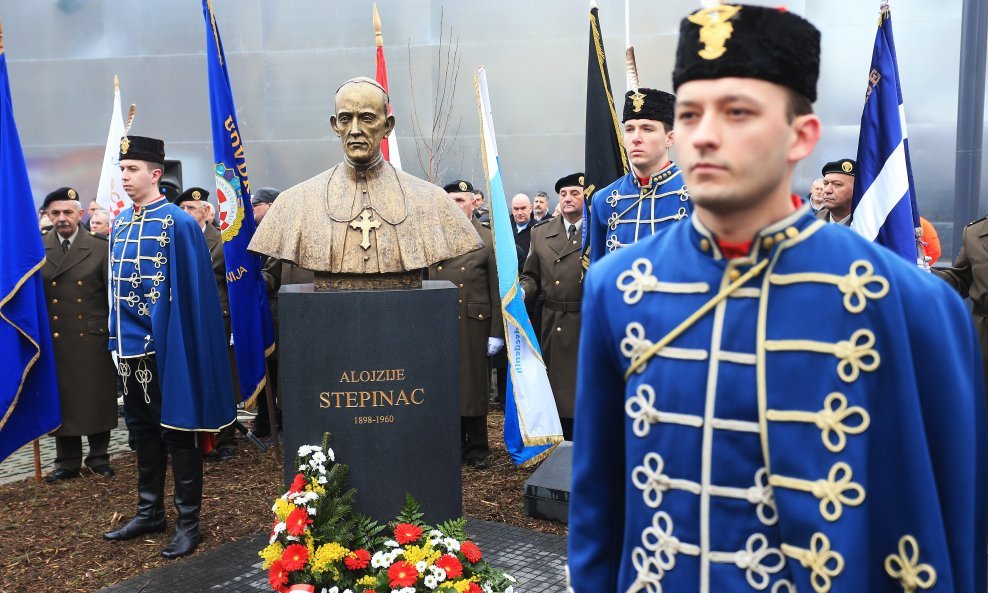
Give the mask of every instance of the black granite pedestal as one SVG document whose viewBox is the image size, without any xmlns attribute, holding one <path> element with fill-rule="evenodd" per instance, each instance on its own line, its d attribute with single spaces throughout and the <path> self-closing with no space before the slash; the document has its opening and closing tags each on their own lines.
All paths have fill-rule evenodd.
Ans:
<svg viewBox="0 0 988 593">
<path fill-rule="evenodd" d="M 333 433 L 332 447 L 338 461 L 350 465 L 350 485 L 358 490 L 356 509 L 383 522 L 395 518 L 408 491 L 419 501 L 427 522 L 434 524 L 462 515 L 459 397 L 459 359 L 456 288 L 447 281 L 426 281 L 421 289 L 365 291 L 314 292 L 311 285 L 284 286 L 279 293 L 280 351 L 280 385 L 286 464 L 286 485 L 295 475 L 295 457 L 300 445 L 320 443 L 324 432 Z"/>
<path fill-rule="evenodd" d="M 528 479 L 525 483 L 524 505 L 526 514 L 530 517 L 564 523 L 568 523 L 568 513 L 571 489 L 573 453 L 572 442 L 564 441 L 554 449 L 550 455 Z"/>
</svg>

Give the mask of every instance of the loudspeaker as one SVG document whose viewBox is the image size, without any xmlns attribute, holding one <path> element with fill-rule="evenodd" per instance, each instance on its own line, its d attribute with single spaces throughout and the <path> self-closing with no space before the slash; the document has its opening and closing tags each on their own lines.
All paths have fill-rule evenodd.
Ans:
<svg viewBox="0 0 988 593">
<path fill-rule="evenodd" d="M 572 442 L 565 441 L 556 447 L 549 456 L 525 483 L 524 505 L 526 514 L 530 517 L 564 523 L 568 523 L 568 509 L 571 489 L 573 453 Z"/>
<path fill-rule="evenodd" d="M 183 184 L 182 177 L 182 163 L 178 160 L 164 160 L 164 171 L 161 179 L 159 182 L 159 190 L 170 202 L 174 202 L 182 191 Z"/>
</svg>

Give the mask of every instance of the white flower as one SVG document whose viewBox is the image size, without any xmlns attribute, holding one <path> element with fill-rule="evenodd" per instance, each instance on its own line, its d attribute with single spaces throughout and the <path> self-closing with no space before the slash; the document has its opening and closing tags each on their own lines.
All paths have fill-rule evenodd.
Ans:
<svg viewBox="0 0 988 593">
<path fill-rule="evenodd" d="M 326 453 L 328 456 L 329 460 L 336 462 L 335 461 L 335 454 L 332 448 L 328 448 Z"/>
<path fill-rule="evenodd" d="M 504 574 L 504 576 L 509 582 L 513 583 L 517 582 L 516 579 L 509 574 Z"/>
<path fill-rule="evenodd" d="M 284 531 L 287 527 L 286 522 L 279 522 L 273 526 L 273 534 L 276 536 Z"/>
<path fill-rule="evenodd" d="M 446 580 L 447 576 L 445 570 L 437 566 L 433 566 L 429 568 L 433 574 L 440 583 Z"/>
<path fill-rule="evenodd" d="M 327 460 L 326 456 L 322 452 L 320 449 L 312 453 L 311 462 L 321 464 Z"/>
<path fill-rule="evenodd" d="M 389 566 L 390 563 L 387 562 L 385 553 L 380 551 L 374 553 L 371 560 L 371 564 L 373 568 L 383 568 Z"/>
<path fill-rule="evenodd" d="M 404 587 L 397 592 L 399 593 L 416 593 L 416 591 L 414 587 Z"/>
<path fill-rule="evenodd" d="M 514 593 L 514 591 L 513 586 L 511 586 L 509 585 L 505 590 L 505 592 L 503 593 Z"/>
<path fill-rule="evenodd" d="M 315 516 L 317 513 L 317 509 L 312 507 L 307 508 L 308 515 Z"/>
<path fill-rule="evenodd" d="M 395 548 L 400 546 L 400 545 L 397 541 L 393 540 L 389 540 L 384 543 L 385 546 Z"/>
<path fill-rule="evenodd" d="M 415 567 L 418 573 L 424 573 L 428 567 L 428 563 L 423 560 L 423 561 L 416 562 Z"/>
<path fill-rule="evenodd" d="M 337 586 L 333 586 L 330 590 L 322 589 L 327 593 L 339 593 L 339 590 Z"/>
<path fill-rule="evenodd" d="M 482 586 L 483 589 L 485 593 L 493 593 L 493 589 L 489 583 L 485 582 Z"/>
<path fill-rule="evenodd" d="M 448 550 L 458 552 L 460 549 L 460 542 L 453 538 L 446 538 L 443 542 L 443 544 Z"/>
<path fill-rule="evenodd" d="M 424 577 L 424 584 L 429 590 L 434 589 L 438 586 L 439 582 L 436 577 L 432 575 L 429 575 Z M 490 593 L 492 592 L 487 592 Z"/>
<path fill-rule="evenodd" d="M 305 457 L 319 448 L 314 446 L 308 445 L 303 445 L 299 447 L 298 456 Z"/>
<path fill-rule="evenodd" d="M 325 476 L 319 476 L 317 479 L 317 483 L 321 485 L 322 484 L 326 484 L 328 480 L 327 479 Z"/>
</svg>

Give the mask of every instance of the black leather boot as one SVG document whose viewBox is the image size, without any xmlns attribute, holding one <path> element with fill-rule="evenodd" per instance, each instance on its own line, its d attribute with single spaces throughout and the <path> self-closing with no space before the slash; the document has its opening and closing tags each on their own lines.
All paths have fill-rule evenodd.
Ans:
<svg viewBox="0 0 988 593">
<path fill-rule="evenodd" d="M 146 534 L 163 532 L 166 526 L 164 505 L 163 501 L 164 483 L 167 461 L 167 453 L 161 440 L 156 435 L 152 437 L 144 437 L 135 439 L 138 475 L 138 497 L 137 514 L 127 523 L 118 529 L 103 534 L 105 539 L 113 541 L 129 540 Z"/>
<path fill-rule="evenodd" d="M 172 559 L 187 555 L 193 552 L 201 540 L 199 521 L 201 507 L 203 480 L 202 454 L 199 447 L 187 449 L 179 449 L 172 451 L 172 464 L 175 486 L 174 502 L 177 512 L 175 536 L 160 554 L 165 558 Z"/>
</svg>

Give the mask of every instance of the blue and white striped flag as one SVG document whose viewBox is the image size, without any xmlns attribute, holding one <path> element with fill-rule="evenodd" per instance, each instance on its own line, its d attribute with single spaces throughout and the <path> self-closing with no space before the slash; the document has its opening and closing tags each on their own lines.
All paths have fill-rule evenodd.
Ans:
<svg viewBox="0 0 988 593">
<path fill-rule="evenodd" d="M 886 246 L 911 262 L 919 262 L 916 231 L 920 226 L 910 162 L 906 121 L 889 10 L 887 5 L 883 5 L 873 54 L 860 130 L 857 158 L 857 171 L 854 188 L 852 228 L 867 239 Z"/>
<path fill-rule="evenodd" d="M 511 220 L 507 207 L 495 137 L 485 69 L 481 66 L 475 78 L 481 123 L 483 158 L 489 184 L 490 209 L 508 358 L 509 375 L 506 386 L 504 438 L 507 450 L 516 465 L 524 467 L 536 464 L 548 455 L 555 446 L 563 440 L 561 426 L 541 352 L 525 307 L 523 296 L 519 287 L 517 253 L 511 227 Z"/>
</svg>

